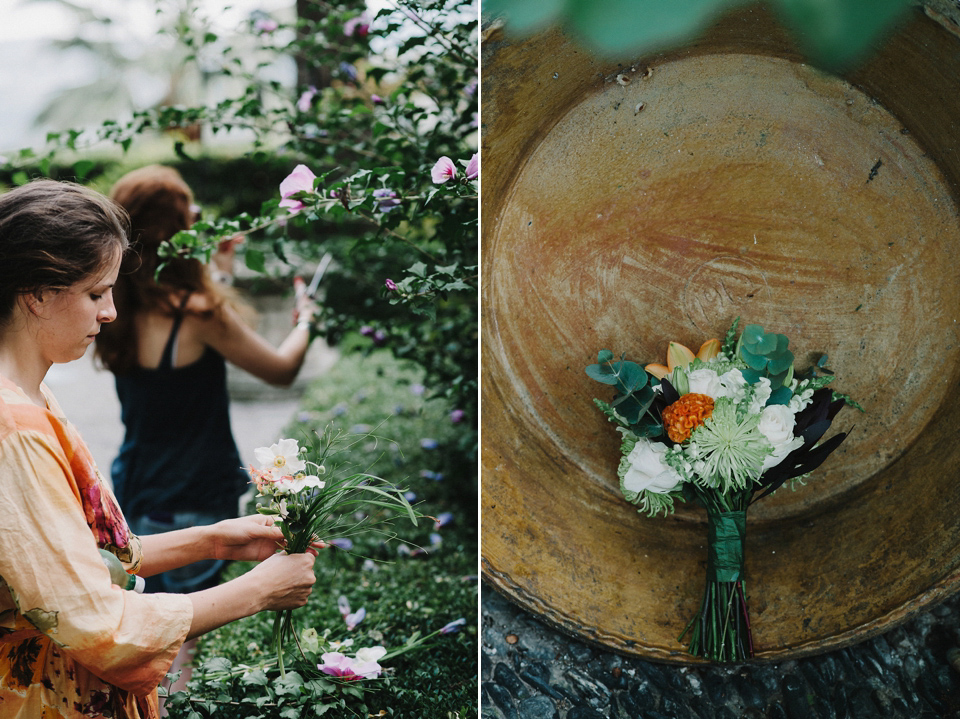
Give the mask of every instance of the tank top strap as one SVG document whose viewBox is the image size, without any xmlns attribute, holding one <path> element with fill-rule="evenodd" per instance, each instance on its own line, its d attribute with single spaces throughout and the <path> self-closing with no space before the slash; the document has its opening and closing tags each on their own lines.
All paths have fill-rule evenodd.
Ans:
<svg viewBox="0 0 960 719">
<path fill-rule="evenodd" d="M 189 291 L 184 297 L 175 313 L 170 334 L 164 348 L 158 369 L 163 370 L 169 370 L 173 369 L 174 363 L 174 356 L 177 345 L 178 334 L 184 317 L 184 310 L 190 295 Z"/>
</svg>

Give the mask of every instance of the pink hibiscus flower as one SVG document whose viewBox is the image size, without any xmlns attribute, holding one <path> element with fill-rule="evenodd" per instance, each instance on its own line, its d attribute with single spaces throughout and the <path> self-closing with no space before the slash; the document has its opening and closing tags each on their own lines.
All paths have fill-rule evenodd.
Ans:
<svg viewBox="0 0 960 719">
<path fill-rule="evenodd" d="M 431 171 L 432 181 L 437 184 L 442 184 L 456 177 L 457 171 L 454 163 L 448 156 L 442 156 L 436 162 Z"/>
<path fill-rule="evenodd" d="M 317 178 L 312 171 L 301 163 L 280 183 L 280 191 L 282 199 L 278 206 L 287 208 L 291 214 L 296 214 L 307 207 L 301 200 L 291 199 L 291 196 L 299 192 L 314 192 L 313 182 Z"/>
</svg>

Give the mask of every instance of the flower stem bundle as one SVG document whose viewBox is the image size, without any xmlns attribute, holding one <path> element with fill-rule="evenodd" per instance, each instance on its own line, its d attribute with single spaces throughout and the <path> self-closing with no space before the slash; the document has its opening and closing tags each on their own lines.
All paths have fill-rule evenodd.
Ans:
<svg viewBox="0 0 960 719">
<path fill-rule="evenodd" d="M 295 439 L 283 439 L 271 446 L 254 450 L 261 468 L 248 468 L 259 491 L 257 496 L 268 501 L 258 505 L 258 513 L 273 516 L 285 539 L 285 550 L 288 554 L 301 553 L 330 545 L 334 539 L 341 540 L 368 533 L 375 533 L 387 538 L 393 537 L 390 527 L 395 517 L 404 516 L 416 526 L 418 517 L 400 489 L 371 473 L 353 471 L 352 467 L 338 462 L 338 455 L 358 441 L 367 441 L 369 436 L 346 435 L 328 428 L 322 433 L 315 433 L 310 447 L 301 448 Z M 272 640 L 276 650 L 280 673 L 284 673 L 283 647 L 292 636 L 296 640 L 291 610 L 276 611 Z"/>
</svg>

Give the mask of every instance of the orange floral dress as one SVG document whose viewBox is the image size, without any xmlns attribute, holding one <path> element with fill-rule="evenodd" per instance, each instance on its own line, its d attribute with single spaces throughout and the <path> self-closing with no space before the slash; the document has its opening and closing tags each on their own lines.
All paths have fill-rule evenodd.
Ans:
<svg viewBox="0 0 960 719">
<path fill-rule="evenodd" d="M 156 689 L 183 643 L 192 620 L 192 603 L 186 595 L 140 594 L 114 586 L 97 550 L 103 547 L 118 556 L 128 570 L 135 573 L 141 559 L 139 538 L 131 534 L 116 502 L 76 429 L 67 421 L 48 388 L 42 387 L 48 408 L 37 407 L 14 383 L 0 376 L 0 717 L 7 719 L 72 719 L 82 717 L 108 717 L 112 719 L 155 719 L 158 711 Z"/>
</svg>

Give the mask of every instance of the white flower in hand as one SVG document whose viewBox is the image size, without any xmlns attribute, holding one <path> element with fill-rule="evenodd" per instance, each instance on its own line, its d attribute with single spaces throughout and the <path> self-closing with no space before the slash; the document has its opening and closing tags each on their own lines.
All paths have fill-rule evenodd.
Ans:
<svg viewBox="0 0 960 719">
<path fill-rule="evenodd" d="M 262 447 L 254 450 L 254 454 L 257 460 L 261 465 L 261 470 L 269 470 L 276 475 L 294 475 L 306 469 L 306 462 L 299 457 L 300 449 L 296 440 L 292 439 L 283 439 L 267 448 Z"/>
<path fill-rule="evenodd" d="M 297 493 L 309 487 L 320 488 L 324 487 L 325 483 L 316 476 L 299 473 L 293 476 L 286 475 L 279 478 L 274 485 L 275 491 L 279 494 L 284 494 Z"/>
</svg>

